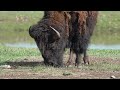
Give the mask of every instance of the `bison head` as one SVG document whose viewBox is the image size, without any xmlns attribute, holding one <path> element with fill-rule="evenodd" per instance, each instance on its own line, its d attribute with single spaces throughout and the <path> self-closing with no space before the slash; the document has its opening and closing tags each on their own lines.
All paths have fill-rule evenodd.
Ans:
<svg viewBox="0 0 120 90">
<path fill-rule="evenodd" d="M 59 26 L 51 26 L 44 24 L 45 25 L 39 24 L 37 24 L 32 26 L 29 29 L 29 33 L 32 38 L 34 38 L 35 41 L 41 53 L 43 58 L 44 58 L 44 61 L 45 65 L 59 66 L 63 66 L 63 61 L 62 63 L 63 57 L 63 55 L 66 44 L 66 39 L 67 41 L 66 36 L 64 31 L 66 31 L 61 29 L 64 29 Z"/>
</svg>

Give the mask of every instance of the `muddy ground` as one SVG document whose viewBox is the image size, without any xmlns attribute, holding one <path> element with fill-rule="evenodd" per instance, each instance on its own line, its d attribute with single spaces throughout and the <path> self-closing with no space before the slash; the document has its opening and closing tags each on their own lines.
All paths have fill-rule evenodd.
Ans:
<svg viewBox="0 0 120 90">
<path fill-rule="evenodd" d="M 120 69 L 118 68 L 117 70 L 113 69 L 101 69 L 101 67 L 97 67 L 97 66 L 98 65 L 102 65 L 100 64 L 105 63 L 113 65 L 120 65 L 120 60 L 117 58 L 112 59 L 112 57 L 110 58 L 102 58 L 98 57 L 90 56 L 90 66 L 89 65 L 85 66 L 82 63 L 79 68 L 75 67 L 74 64 L 69 67 L 57 68 L 51 67 L 47 67 L 44 65 L 42 57 L 33 57 L 21 59 L 14 61 L 15 62 L 11 61 L 6 62 L 7 65 L 9 65 L 9 67 L 2 67 L 2 65 L 1 64 L 0 71 L 0 79 L 110 79 L 114 78 L 116 79 L 120 79 Z M 65 64 L 68 57 L 68 56 L 65 56 L 65 60 L 64 62 Z M 91 66 L 95 68 L 88 68 L 91 67 Z M 98 64 L 96 65 L 94 64 Z"/>
</svg>

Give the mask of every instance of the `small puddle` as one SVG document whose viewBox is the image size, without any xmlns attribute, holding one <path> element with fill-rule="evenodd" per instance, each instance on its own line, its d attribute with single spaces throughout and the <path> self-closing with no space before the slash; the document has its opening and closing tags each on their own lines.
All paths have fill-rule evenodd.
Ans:
<svg viewBox="0 0 120 90">
<path fill-rule="evenodd" d="M 120 51 L 120 44 L 118 45 L 103 45 L 97 44 L 99 45 L 94 44 L 90 44 L 89 47 L 89 49 L 100 49 L 98 50 L 107 49 L 111 49 L 118 50 L 119 49 Z M 16 47 L 29 48 L 37 48 L 36 44 L 24 43 L 17 43 L 13 44 L 7 43 L 3 45 L 11 47 Z"/>
<path fill-rule="evenodd" d="M 106 49 L 111 49 L 118 50 L 119 49 L 120 51 L 120 44 L 118 45 L 101 45 L 97 44 L 99 45 L 92 44 L 88 46 L 90 47 L 88 48 L 93 49 L 97 49 L 101 50 Z"/>
</svg>

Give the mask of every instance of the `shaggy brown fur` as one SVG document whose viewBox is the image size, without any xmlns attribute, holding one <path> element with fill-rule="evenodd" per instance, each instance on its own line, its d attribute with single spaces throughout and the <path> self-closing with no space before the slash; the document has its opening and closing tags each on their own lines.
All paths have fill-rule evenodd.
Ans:
<svg viewBox="0 0 120 90">
<path fill-rule="evenodd" d="M 39 21 L 36 25 L 31 26 L 29 30 L 30 36 L 35 39 L 37 45 L 44 59 L 44 63 L 47 65 L 59 66 L 63 66 L 63 57 L 64 49 L 65 49 L 68 38 L 69 32 L 69 28 L 68 24 L 70 17 L 68 17 L 68 13 L 64 11 L 46 11 L 45 10 L 43 19 Z M 60 37 L 58 37 L 58 35 L 49 27 L 51 26 L 55 29 L 60 33 Z"/>
<path fill-rule="evenodd" d="M 88 63 L 89 64 L 88 56 L 87 55 L 87 51 L 86 53 L 88 46 L 89 42 L 90 44 L 90 39 L 93 33 L 93 31 L 96 25 L 97 21 L 98 12 L 96 11 L 73 11 L 69 12 L 71 16 L 71 21 L 69 26 L 70 26 L 69 40 L 71 43 L 70 51 L 70 55 L 69 59 L 67 63 L 67 67 L 68 66 L 70 65 L 72 61 L 73 53 L 77 54 L 76 55 L 75 65 L 78 66 L 80 62 L 81 53 L 82 54 L 84 54 L 83 61 L 84 59 L 84 64 Z"/>
</svg>

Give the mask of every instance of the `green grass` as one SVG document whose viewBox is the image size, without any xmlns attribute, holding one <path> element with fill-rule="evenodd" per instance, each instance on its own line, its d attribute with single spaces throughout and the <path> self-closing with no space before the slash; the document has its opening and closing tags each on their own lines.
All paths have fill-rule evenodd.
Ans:
<svg viewBox="0 0 120 90">
<path fill-rule="evenodd" d="M 104 58 L 109 58 L 113 59 L 112 62 L 105 60 L 106 61 L 102 60 L 101 62 L 101 59 L 97 60 L 94 59 L 95 61 L 92 60 L 92 63 L 89 65 L 80 65 L 79 69 L 74 66 L 67 68 L 66 67 L 60 68 L 55 68 L 51 66 L 37 65 L 35 67 L 31 65 L 32 66 L 20 66 L 18 65 L 17 69 L 13 69 L 7 70 L 9 69 L 4 69 L 0 68 L 0 75 L 5 75 L 9 73 L 9 75 L 18 75 L 18 73 L 23 73 L 22 77 L 25 78 L 30 78 L 30 75 L 39 75 L 47 78 L 48 77 L 52 76 L 53 77 L 63 77 L 71 76 L 76 77 L 76 75 L 79 79 L 79 77 L 82 73 L 86 75 L 87 75 L 87 72 L 100 72 L 100 73 L 105 71 L 111 72 L 116 71 L 120 71 L 120 63 L 118 60 L 119 63 L 114 63 L 114 61 L 116 62 L 116 60 L 120 59 L 120 50 L 88 50 L 89 56 L 93 56 L 99 58 L 97 57 Z M 6 64 L 6 62 L 11 61 L 11 62 L 14 61 L 18 62 L 24 60 L 26 57 L 29 61 L 29 57 L 30 59 L 34 57 L 34 59 L 39 59 L 41 55 L 38 49 L 29 48 L 31 49 L 23 48 L 16 48 L 8 47 L 0 45 L 0 65 Z M 68 50 L 67 49 L 65 54 L 69 55 L 68 54 Z M 28 75 L 29 77 L 26 76 Z M 38 77 L 33 77 L 36 78 Z M 32 79 L 32 76 L 31 77 Z"/>
<path fill-rule="evenodd" d="M 23 58 L 35 56 L 39 56 L 40 54 L 39 50 L 37 48 L 33 49 L 35 48 L 18 48 L 8 47 L 1 45 L 0 46 L 0 62 L 10 61 L 15 60 L 19 58 Z M 89 55 L 93 56 L 102 57 L 118 58 L 120 58 L 120 50 L 91 50 L 91 49 L 88 51 Z M 68 51 L 67 49 L 65 54 L 69 54 L 66 52 Z"/>
<path fill-rule="evenodd" d="M 119 39 L 120 41 L 120 36 L 119 38 L 120 34 L 120 12 L 118 11 L 100 11 L 99 13 L 98 20 L 95 31 L 94 32 L 92 39 L 92 43 L 99 44 L 120 44 Z"/>
<path fill-rule="evenodd" d="M 0 45 L 0 63 L 2 63 L 8 61 L 14 61 L 14 60 L 28 57 L 33 56 L 39 56 L 40 53 L 39 53 L 38 49 L 29 49 L 25 48 L 27 49 L 23 48 L 15 48 L 7 47 Z"/>
<path fill-rule="evenodd" d="M 1 11 L 0 14 L 0 23 L 1 21 L 0 25 L 0 27 L 1 25 L 0 30 L 6 30 L 10 31 L 19 30 L 28 30 L 28 27 L 33 24 L 40 20 L 42 17 L 43 16 L 43 12 L 39 11 Z M 19 19 L 18 22 L 16 17 L 28 18 L 27 19 L 27 21 L 23 21 L 22 19 Z"/>
<path fill-rule="evenodd" d="M 43 11 L 0 11 L 0 42 L 3 43 L 10 42 L 8 43 L 19 42 L 28 42 L 33 43 L 33 41 L 29 35 L 28 32 L 29 27 L 34 24 L 38 22 L 42 17 L 43 15 Z M 91 43 L 98 44 L 120 44 L 120 26 L 120 11 L 99 11 L 98 22 L 96 28 L 92 37 Z M 17 22 L 16 16 L 19 17 L 27 17 L 27 21 L 22 21 L 21 19 L 18 21 Z"/>
<path fill-rule="evenodd" d="M 105 57 L 116 58 L 120 58 L 120 50 L 90 50 L 87 52 L 91 55 L 101 57 Z"/>
<path fill-rule="evenodd" d="M 0 11 L 0 33 L 1 31 L 0 36 L 0 42 L 3 43 L 7 43 L 5 42 L 9 43 L 22 42 L 33 42 L 32 38 L 29 35 L 28 30 L 30 26 L 36 23 L 42 18 L 43 14 L 43 12 L 41 11 Z M 27 19 L 27 21 L 23 21 L 22 19 L 19 19 L 18 22 L 16 17 L 28 18 Z"/>
</svg>

